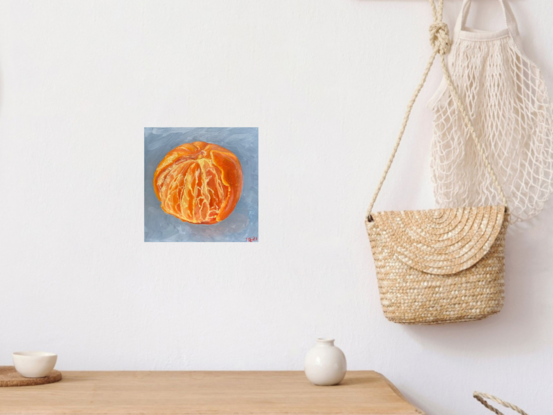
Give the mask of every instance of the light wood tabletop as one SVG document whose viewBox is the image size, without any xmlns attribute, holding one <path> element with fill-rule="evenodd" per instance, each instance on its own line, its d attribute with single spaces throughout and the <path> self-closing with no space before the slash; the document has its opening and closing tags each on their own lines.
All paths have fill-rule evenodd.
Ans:
<svg viewBox="0 0 553 415">
<path fill-rule="evenodd" d="M 378 415 L 420 415 L 424 413 L 405 400 L 396 388 L 380 374 L 370 371 L 350 371 L 340 386 L 321 387 L 310 384 L 302 372 L 188 372 L 173 371 L 135 372 L 80 372 L 62 371 L 63 379 L 57 383 L 37 386 L 0 388 L 0 414 L 32 414 L 125 415 L 177 415 L 207 414 L 212 415 L 238 414 L 275 415 L 283 414 L 292 415 L 310 414 L 329 415 L 333 414 Z"/>
</svg>

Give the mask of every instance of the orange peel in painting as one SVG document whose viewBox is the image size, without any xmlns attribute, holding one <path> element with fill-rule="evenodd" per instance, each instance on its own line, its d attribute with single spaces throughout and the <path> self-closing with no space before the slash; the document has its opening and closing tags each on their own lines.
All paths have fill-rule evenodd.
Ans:
<svg viewBox="0 0 553 415">
<path fill-rule="evenodd" d="M 161 208 L 167 213 L 176 217 L 185 222 L 196 224 L 214 224 L 225 220 L 234 210 L 242 192 L 243 178 L 241 165 L 236 155 L 227 149 L 214 144 L 199 141 L 181 145 L 168 152 L 155 171 L 153 182 L 155 193 L 161 203 Z"/>
</svg>

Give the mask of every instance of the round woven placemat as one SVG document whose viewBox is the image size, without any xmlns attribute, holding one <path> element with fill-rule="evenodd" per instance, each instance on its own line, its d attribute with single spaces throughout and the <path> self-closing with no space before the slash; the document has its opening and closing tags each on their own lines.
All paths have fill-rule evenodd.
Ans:
<svg viewBox="0 0 553 415">
<path fill-rule="evenodd" d="M 29 386 L 40 385 L 52 383 L 60 381 L 62 378 L 62 373 L 56 370 L 52 370 L 48 376 L 40 378 L 28 378 L 24 377 L 17 372 L 13 366 L 0 366 L 0 387 Z"/>
</svg>

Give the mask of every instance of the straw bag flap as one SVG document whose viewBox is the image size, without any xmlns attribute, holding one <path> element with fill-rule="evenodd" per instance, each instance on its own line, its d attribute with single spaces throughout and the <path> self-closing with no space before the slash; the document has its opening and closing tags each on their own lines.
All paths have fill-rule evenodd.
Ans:
<svg viewBox="0 0 553 415">
<path fill-rule="evenodd" d="M 490 250 L 501 230 L 505 216 L 505 206 L 492 206 L 470 207 L 452 209 L 442 209 L 415 211 L 392 211 L 376 212 L 372 214 L 373 222 L 366 221 L 367 230 L 370 235 L 386 246 L 388 250 L 392 250 L 396 259 L 408 266 L 424 273 L 438 275 L 451 275 L 467 269 L 476 264 Z M 378 232 L 374 232 L 374 227 L 378 228 Z"/>
</svg>

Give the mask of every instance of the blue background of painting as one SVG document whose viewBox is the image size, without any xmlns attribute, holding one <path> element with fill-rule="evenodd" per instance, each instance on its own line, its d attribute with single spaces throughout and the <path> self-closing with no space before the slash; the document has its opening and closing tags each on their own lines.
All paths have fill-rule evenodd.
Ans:
<svg viewBox="0 0 553 415">
<path fill-rule="evenodd" d="M 144 156 L 145 160 L 144 179 L 144 185 L 145 193 L 144 200 L 145 242 L 246 242 L 248 238 L 258 238 L 258 128 L 144 128 Z M 221 222 L 213 225 L 201 225 L 186 223 L 162 210 L 153 188 L 153 176 L 158 165 L 167 153 L 174 148 L 182 144 L 195 141 L 203 141 L 220 145 L 232 151 L 238 158 L 241 164 L 243 172 L 243 190 L 239 201 L 234 211 L 228 218 Z"/>
</svg>

